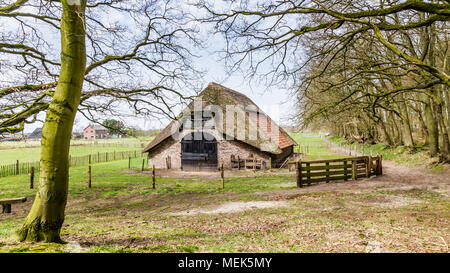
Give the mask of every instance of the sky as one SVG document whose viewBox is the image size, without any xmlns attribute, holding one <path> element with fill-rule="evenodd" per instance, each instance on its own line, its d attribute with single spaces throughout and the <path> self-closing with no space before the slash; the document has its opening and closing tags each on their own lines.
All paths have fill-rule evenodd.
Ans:
<svg viewBox="0 0 450 273">
<path fill-rule="evenodd" d="M 250 79 L 246 78 L 241 73 L 235 73 L 230 76 L 227 75 L 226 70 L 223 64 L 216 60 L 211 56 L 204 64 L 204 68 L 208 71 L 202 81 L 204 89 L 209 82 L 215 82 L 229 88 L 244 94 L 253 101 L 277 123 L 286 125 L 290 125 L 288 120 L 290 112 L 294 111 L 294 103 L 287 91 L 273 87 L 269 88 Z M 129 125 L 145 129 L 161 129 L 169 123 L 169 119 L 163 120 L 158 119 L 144 120 L 140 118 L 123 118 Z M 83 117 L 79 112 L 76 117 L 77 122 L 74 127 L 74 131 L 82 131 L 90 122 Z M 42 122 L 35 122 L 37 123 L 25 125 L 25 133 L 31 133 L 35 128 L 42 127 Z M 45 116 L 41 115 L 41 121 Z M 207 59 L 205 57 L 201 59 Z"/>
<path fill-rule="evenodd" d="M 217 35 L 209 36 L 202 53 L 200 59 L 195 60 L 196 67 L 207 72 L 201 80 L 200 84 L 205 88 L 209 82 L 215 82 L 229 88 L 244 94 L 253 101 L 276 122 L 280 124 L 288 124 L 289 113 L 294 111 L 294 106 L 293 101 L 287 91 L 273 87 L 269 88 L 255 79 L 246 78 L 243 72 L 235 72 L 230 75 L 227 74 L 224 62 L 220 60 L 217 51 L 221 49 L 224 43 L 222 38 Z M 166 126 L 170 121 L 169 119 L 156 119 L 137 117 L 121 117 L 122 120 L 129 126 L 147 130 L 150 129 L 160 129 Z M 74 125 L 74 132 L 80 132 L 91 123 L 84 118 L 82 114 L 78 113 Z M 30 133 L 35 129 L 42 126 L 42 122 L 38 122 L 25 125 L 25 133 Z M 42 112 L 38 118 L 43 121 L 46 115 Z M 58 46 L 59 37 L 53 37 L 56 46 Z M 102 18 L 103 23 L 107 23 L 108 18 Z M 180 112 L 184 109 L 175 109 L 174 113 Z M 108 17 L 117 20 L 118 16 L 112 16 Z"/>
</svg>

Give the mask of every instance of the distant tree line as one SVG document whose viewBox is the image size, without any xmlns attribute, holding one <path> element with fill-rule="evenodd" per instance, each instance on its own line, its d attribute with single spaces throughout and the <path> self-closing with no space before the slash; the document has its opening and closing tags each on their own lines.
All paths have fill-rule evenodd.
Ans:
<svg viewBox="0 0 450 273">
<path fill-rule="evenodd" d="M 220 5 L 202 0 L 198 4 L 208 14 L 202 21 L 214 23 L 216 32 L 222 33 L 226 40 L 226 48 L 223 53 L 233 71 L 246 67 L 249 74 L 262 76 L 271 84 L 286 84 L 297 99 L 298 110 L 295 117 L 299 125 L 313 129 L 323 129 L 348 139 L 371 143 L 383 142 L 389 145 L 404 145 L 412 148 L 419 144 L 426 144 L 431 156 L 439 156 L 444 161 L 449 161 L 450 107 L 449 89 L 450 85 L 449 38 L 450 1 L 383 0 L 373 1 L 330 0 L 282 1 L 243 1 Z"/>
</svg>

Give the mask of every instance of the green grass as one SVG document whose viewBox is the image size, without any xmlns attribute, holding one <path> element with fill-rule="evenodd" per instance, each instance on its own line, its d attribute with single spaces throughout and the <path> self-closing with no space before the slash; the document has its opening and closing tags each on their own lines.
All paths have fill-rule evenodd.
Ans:
<svg viewBox="0 0 450 273">
<path fill-rule="evenodd" d="M 143 174 L 140 171 L 143 158 L 135 158 L 131 160 L 132 171 L 127 170 L 128 166 L 128 160 L 123 160 L 96 164 L 92 165 L 92 188 L 88 190 L 88 186 L 87 166 L 70 168 L 69 179 L 69 195 L 81 195 L 89 193 L 102 198 L 139 194 L 147 194 L 152 193 L 163 194 L 196 193 L 200 194 L 233 192 L 246 193 L 260 191 L 265 191 L 282 189 L 287 188 L 294 188 L 296 184 L 292 174 L 271 175 L 270 173 L 261 173 L 252 177 L 230 177 L 226 178 L 225 189 L 221 189 L 221 179 L 208 179 L 167 178 L 157 177 L 156 190 L 151 189 L 151 177 L 149 168 L 144 170 L 148 173 Z M 0 178 L 0 198 L 9 198 L 25 196 L 34 196 L 36 189 L 29 189 L 29 175 L 19 175 L 2 178 Z M 35 185 L 39 179 L 38 174 L 35 178 Z"/>
<path fill-rule="evenodd" d="M 70 153 L 73 156 L 79 156 L 100 153 L 112 152 L 117 151 L 117 152 L 135 150 L 140 150 L 150 142 L 153 138 L 138 139 L 132 138 L 127 139 L 107 139 L 92 141 L 94 140 L 74 140 L 71 142 Z M 33 143 L 27 142 L 16 142 L 0 143 L 0 165 L 13 164 L 18 160 L 21 162 L 30 162 L 39 161 L 40 155 L 40 147 L 32 147 L 38 144 L 40 142 L 34 141 Z M 23 145 L 33 146 L 29 147 Z"/>
<path fill-rule="evenodd" d="M 299 190 L 295 186 L 295 173 L 242 171 L 246 177 L 226 176 L 225 189 L 221 189 L 221 179 L 209 178 L 157 178 L 155 191 L 151 186 L 151 174 L 139 172 L 142 158 L 132 159 L 132 170 L 127 170 L 128 160 L 93 164 L 92 189 L 87 188 L 87 167 L 74 167 L 70 169 L 69 197 L 61 237 L 67 241 L 75 241 L 80 244 L 82 252 L 316 252 L 365 252 L 372 242 L 381 242 L 383 252 L 448 252 L 450 208 L 449 198 L 431 189 L 415 188 L 370 188 L 371 181 L 359 180 L 365 185 L 344 191 L 330 190 L 314 192 L 316 186 Z M 0 198 L 26 196 L 31 198 L 24 204 L 13 205 L 13 214 L 0 214 L 0 252 L 72 252 L 70 245 L 63 245 L 39 243 L 19 243 L 10 238 L 14 230 L 21 226 L 30 208 L 36 189 L 29 189 L 29 176 L 0 177 Z M 275 201 L 279 200 L 289 203 L 287 207 L 244 210 L 230 213 L 173 215 L 172 212 L 189 211 L 197 209 L 213 208 L 235 201 Z M 296 134 L 295 138 L 302 145 L 310 145 L 308 159 L 335 157 L 323 144 L 318 135 Z"/>
<path fill-rule="evenodd" d="M 305 154 L 302 159 L 305 160 L 333 159 L 342 157 L 342 155 L 336 154 L 331 151 L 328 147 L 326 143 L 322 140 L 319 134 L 315 133 L 291 133 L 290 135 L 300 146 L 300 152 L 306 153 Z M 296 147 L 295 150 L 297 152 L 299 151 L 299 147 Z"/>
</svg>

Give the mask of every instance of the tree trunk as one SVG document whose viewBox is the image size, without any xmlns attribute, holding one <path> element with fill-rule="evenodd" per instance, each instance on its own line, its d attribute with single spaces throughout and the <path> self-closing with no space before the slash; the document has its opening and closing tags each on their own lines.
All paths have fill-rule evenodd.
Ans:
<svg viewBox="0 0 450 273">
<path fill-rule="evenodd" d="M 442 138 L 442 147 L 441 152 L 443 157 L 447 162 L 449 159 L 450 152 L 450 148 L 449 137 L 447 127 L 445 123 L 443 112 L 443 108 L 441 104 L 439 103 L 437 104 L 436 105 L 436 115 L 438 122 L 440 126 Z"/>
<path fill-rule="evenodd" d="M 80 99 L 86 63 L 84 19 L 86 0 L 79 1 L 79 5 L 75 5 L 78 1 L 62 0 L 63 11 L 61 17 L 61 68 L 57 88 L 47 112 L 42 134 L 40 167 L 39 188 L 36 194 L 35 200 L 30 212 L 23 225 L 17 232 L 18 240 L 53 242 L 61 243 L 60 232 L 64 219 L 64 213 L 67 200 L 68 186 L 68 160 L 71 134 L 74 120 Z"/>
<path fill-rule="evenodd" d="M 431 98 L 428 97 L 427 100 L 424 111 L 425 111 L 425 120 L 427 128 L 427 135 L 428 137 L 427 142 L 429 146 L 429 148 L 430 156 L 434 157 L 438 154 L 439 150 L 439 135 L 437 123 L 435 118 L 433 114 L 431 106 L 432 102 Z"/>
<path fill-rule="evenodd" d="M 405 97 L 403 93 L 401 96 L 403 101 L 399 102 L 399 106 L 402 117 L 401 123 L 402 127 L 402 136 L 404 145 L 409 147 L 413 147 L 414 145 L 409 115 L 407 106 L 405 102 Z"/>
</svg>

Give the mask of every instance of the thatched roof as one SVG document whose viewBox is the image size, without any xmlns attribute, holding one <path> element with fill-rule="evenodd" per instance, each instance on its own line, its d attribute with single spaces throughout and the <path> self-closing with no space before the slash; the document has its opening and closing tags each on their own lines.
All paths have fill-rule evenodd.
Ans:
<svg viewBox="0 0 450 273">
<path fill-rule="evenodd" d="M 273 122 L 253 101 L 243 94 L 212 82 L 200 93 L 197 100 L 189 104 L 183 113 L 189 113 L 195 109 L 195 104 L 201 104 L 203 108 L 214 105 L 219 106 L 224 111 L 223 120 L 215 116 L 216 129 L 224 135 L 230 135 L 231 131 L 227 131 L 226 121 L 227 106 L 232 106 L 237 113 L 233 126 L 227 129 L 234 130 L 234 135 L 236 140 L 243 142 L 263 151 L 275 154 L 280 154 L 284 148 L 297 144 L 284 130 Z M 177 120 L 174 120 L 163 130 L 155 138 L 144 150 L 144 152 L 149 152 L 159 144 L 172 135 L 173 129 L 172 127 L 182 123 L 184 119 L 191 117 L 187 115 L 180 114 Z M 245 124 L 245 138 L 239 138 L 238 136 L 238 125 Z M 250 132 L 257 132 L 257 137 L 255 140 L 248 136 Z M 259 112 L 259 118 L 255 114 Z"/>
</svg>

